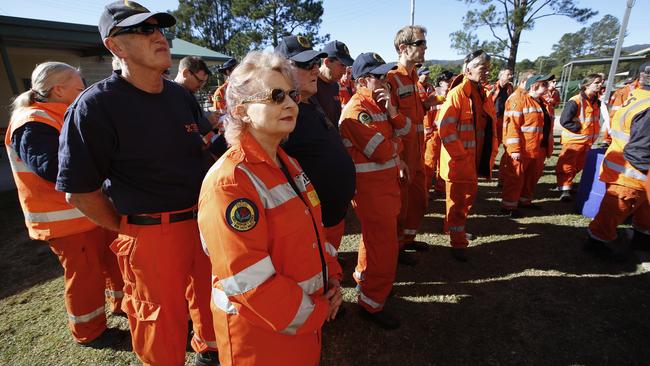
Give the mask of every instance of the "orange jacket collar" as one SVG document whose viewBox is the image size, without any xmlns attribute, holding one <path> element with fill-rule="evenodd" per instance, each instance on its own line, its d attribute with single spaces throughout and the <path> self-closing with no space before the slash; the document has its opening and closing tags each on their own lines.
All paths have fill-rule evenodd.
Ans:
<svg viewBox="0 0 650 366">
<path fill-rule="evenodd" d="M 63 124 L 64 115 L 68 105 L 63 103 L 46 103 L 36 102 L 30 106 L 32 108 L 44 110 L 51 116 L 55 118 L 57 123 Z"/>
</svg>

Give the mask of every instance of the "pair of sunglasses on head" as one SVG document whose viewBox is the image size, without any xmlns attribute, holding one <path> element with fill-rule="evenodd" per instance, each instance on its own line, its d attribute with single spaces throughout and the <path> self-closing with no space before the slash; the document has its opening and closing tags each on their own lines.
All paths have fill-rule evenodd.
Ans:
<svg viewBox="0 0 650 366">
<path fill-rule="evenodd" d="M 275 88 L 267 90 L 252 95 L 243 99 L 241 103 L 243 104 L 252 103 L 263 103 L 278 104 L 282 104 L 287 96 L 292 99 L 295 103 L 299 103 L 301 99 L 299 92 L 295 89 L 285 91 L 285 90 L 278 88 Z"/>
<path fill-rule="evenodd" d="M 317 57 L 313 59 L 305 62 L 291 61 L 292 64 L 298 68 L 306 70 L 310 70 L 315 67 L 320 67 L 323 60 L 319 57 Z"/>
<path fill-rule="evenodd" d="M 115 36 L 125 34 L 131 34 L 150 35 L 157 31 L 164 35 L 164 29 L 157 24 L 144 23 L 137 25 L 128 27 L 120 28 L 116 28 L 117 30 L 110 36 Z"/>
</svg>

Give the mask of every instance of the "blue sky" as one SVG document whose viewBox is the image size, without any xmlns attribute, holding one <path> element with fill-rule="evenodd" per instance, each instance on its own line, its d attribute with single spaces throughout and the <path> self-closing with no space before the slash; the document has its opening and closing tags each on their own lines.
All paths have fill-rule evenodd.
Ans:
<svg viewBox="0 0 650 366">
<path fill-rule="evenodd" d="M 329 33 L 332 39 L 337 39 L 346 43 L 354 58 L 360 53 L 371 51 L 379 53 L 388 61 L 394 61 L 396 56 L 392 43 L 395 32 L 404 25 L 410 23 L 410 0 L 324 0 L 324 14 L 320 33 Z M 449 34 L 462 27 L 462 18 L 468 9 L 464 1 L 452 0 L 416 0 L 415 15 L 415 22 L 428 28 L 428 42 L 427 59 L 457 59 L 463 57 L 450 47 Z M 101 0 L 0 0 L 0 14 L 4 15 L 87 24 L 96 24 L 103 7 L 109 1 Z M 517 60 L 528 58 L 533 60 L 539 56 L 548 55 L 553 44 L 557 42 L 564 33 L 575 32 L 584 25 L 565 17 L 554 16 L 541 19 L 533 30 L 523 32 Z M 650 43 L 650 0 L 636 0 L 628 25 L 628 34 L 623 45 Z M 600 13 L 593 20 L 599 20 L 604 14 L 611 14 L 622 20 L 627 0 L 575 0 L 581 6 L 588 6 Z M 176 9 L 178 0 L 138 0 L 151 10 L 161 10 Z M 479 36 L 488 36 L 490 31 L 484 30 Z"/>
</svg>

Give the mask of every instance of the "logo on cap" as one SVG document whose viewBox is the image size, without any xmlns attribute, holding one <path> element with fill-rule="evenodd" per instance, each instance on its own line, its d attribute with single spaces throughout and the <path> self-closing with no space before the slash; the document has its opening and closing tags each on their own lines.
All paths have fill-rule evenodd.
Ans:
<svg viewBox="0 0 650 366">
<path fill-rule="evenodd" d="M 311 48 L 311 45 L 308 39 L 303 36 L 297 36 L 296 38 L 298 43 L 303 47 L 306 48 Z"/>
<path fill-rule="evenodd" d="M 350 54 L 348 49 L 346 45 L 344 44 L 342 44 L 342 49 L 345 55 L 349 55 Z"/>
<path fill-rule="evenodd" d="M 382 63 L 386 63 L 385 62 L 381 57 L 381 56 L 376 53 L 373 53 L 372 55 L 375 60 Z"/>
<path fill-rule="evenodd" d="M 148 12 L 148 10 L 137 2 L 133 2 L 128 0 L 124 0 L 124 5 L 129 8 L 137 11 L 144 12 Z"/>
</svg>

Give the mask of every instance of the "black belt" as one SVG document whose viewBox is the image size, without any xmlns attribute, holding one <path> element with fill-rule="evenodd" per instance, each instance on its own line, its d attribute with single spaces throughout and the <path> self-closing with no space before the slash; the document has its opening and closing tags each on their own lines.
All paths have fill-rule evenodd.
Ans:
<svg viewBox="0 0 650 366">
<path fill-rule="evenodd" d="M 127 215 L 127 221 L 129 224 L 140 225 L 158 225 L 162 223 L 162 215 L 166 214 L 142 214 L 140 215 Z M 193 209 L 187 211 L 169 214 L 169 223 L 178 222 L 197 218 L 198 209 Z"/>
</svg>

